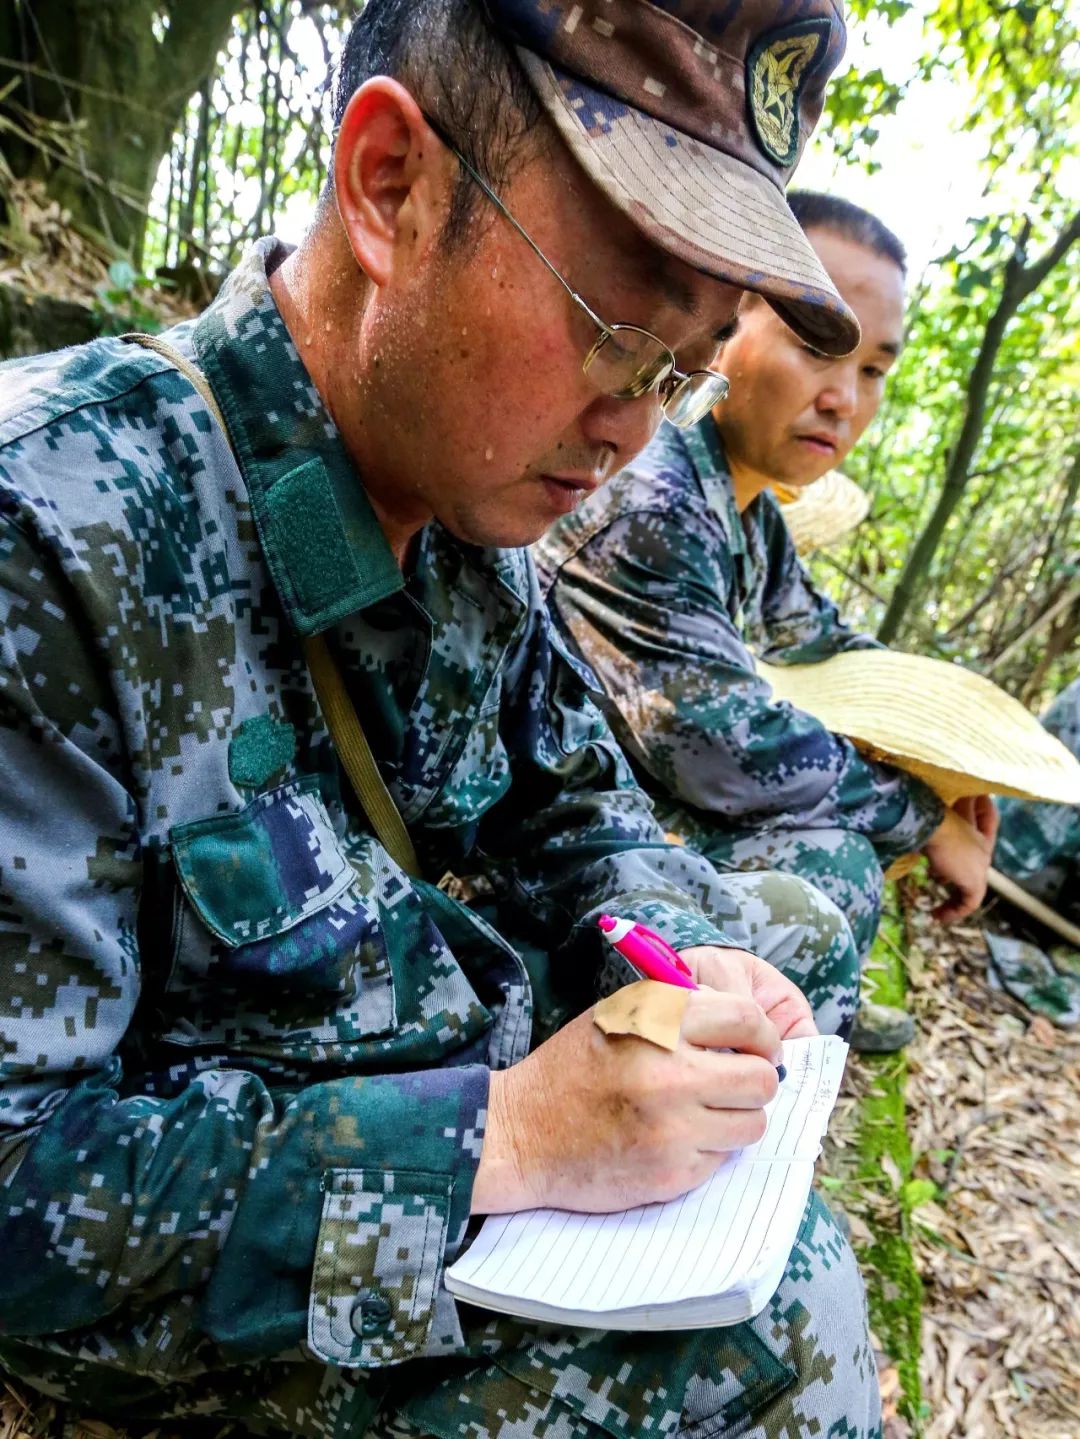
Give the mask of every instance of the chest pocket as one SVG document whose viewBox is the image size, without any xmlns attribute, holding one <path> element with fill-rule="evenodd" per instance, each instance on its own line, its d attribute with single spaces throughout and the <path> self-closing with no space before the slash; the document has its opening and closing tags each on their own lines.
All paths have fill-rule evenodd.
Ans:
<svg viewBox="0 0 1080 1439">
<path fill-rule="evenodd" d="M 221 815 L 175 827 L 169 834 L 174 864 L 183 894 L 174 931 L 175 957 L 165 1001 L 166 1041 L 186 1046 L 210 1045 L 272 1057 L 345 1061 L 354 1054 L 357 1043 L 388 1033 L 395 1025 L 394 986 L 377 886 L 362 886 L 319 796 L 317 776 L 306 776 L 259 796 L 238 813 Z"/>
</svg>

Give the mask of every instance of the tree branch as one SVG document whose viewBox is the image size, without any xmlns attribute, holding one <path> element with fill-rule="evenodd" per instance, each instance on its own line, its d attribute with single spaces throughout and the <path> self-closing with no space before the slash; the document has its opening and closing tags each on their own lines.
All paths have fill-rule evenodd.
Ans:
<svg viewBox="0 0 1080 1439">
<path fill-rule="evenodd" d="M 957 507 L 969 481 L 971 466 L 982 434 L 995 363 L 1007 326 L 1022 302 L 1050 272 L 1080 234 L 1080 213 L 1076 214 L 1041 259 L 1026 267 L 1023 258 L 1032 222 L 1025 218 L 1011 256 L 1005 266 L 1001 291 L 996 306 L 987 323 L 974 365 L 969 374 L 963 420 L 957 441 L 948 458 L 942 488 L 929 519 L 910 552 L 878 631 L 878 638 L 888 645 L 895 637 L 917 593 L 921 590 L 950 518 Z"/>
<path fill-rule="evenodd" d="M 1043 256 L 1029 265 L 1021 265 L 1019 272 L 1022 299 L 1035 290 L 1080 237 L 1080 211 L 1077 211 Z"/>
</svg>

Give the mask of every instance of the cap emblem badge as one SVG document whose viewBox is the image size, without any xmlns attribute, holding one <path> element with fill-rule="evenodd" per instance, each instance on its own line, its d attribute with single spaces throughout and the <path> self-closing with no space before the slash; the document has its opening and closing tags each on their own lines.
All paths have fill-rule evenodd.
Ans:
<svg viewBox="0 0 1080 1439">
<path fill-rule="evenodd" d="M 747 60 L 747 93 L 755 137 L 766 155 L 781 166 L 791 165 L 798 157 L 800 140 L 799 103 L 802 91 L 820 56 L 827 47 L 830 29 L 829 21 L 822 19 L 805 21 L 767 34 L 752 49 Z"/>
</svg>

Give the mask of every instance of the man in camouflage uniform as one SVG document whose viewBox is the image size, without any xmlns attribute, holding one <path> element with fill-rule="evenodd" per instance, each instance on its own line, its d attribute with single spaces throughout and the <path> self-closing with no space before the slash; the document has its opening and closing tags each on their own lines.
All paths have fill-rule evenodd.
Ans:
<svg viewBox="0 0 1080 1439">
<path fill-rule="evenodd" d="M 714 386 L 706 368 L 749 280 L 823 345 L 851 344 L 852 318 L 793 234 L 780 188 L 815 118 L 843 25 L 826 0 L 788 26 L 770 0 L 723 12 L 709 4 L 576 6 L 436 0 L 369 0 L 345 52 L 337 110 L 334 186 L 299 251 L 259 241 L 204 316 L 169 333 L 163 354 L 113 340 L 3 368 L 0 416 L 0 851 L 3 1083 L 0 1093 L 0 1362 L 35 1387 L 134 1423 L 203 1414 L 319 1439 L 388 1434 L 552 1439 L 715 1434 L 879 1434 L 876 1383 L 855 1261 L 822 1205 L 810 1202 L 781 1288 L 754 1322 L 711 1332 L 629 1335 L 520 1324 L 453 1302 L 442 1275 L 466 1242 L 472 1216 L 548 1203 L 604 1210 L 684 1192 L 762 1130 L 782 1036 L 813 1033 L 810 999 L 837 1023 L 857 969 L 845 924 L 806 884 L 782 875 L 725 882 L 693 851 L 668 844 L 547 620 L 525 546 L 570 502 L 645 444 L 665 411 Z M 682 951 L 700 979 L 677 1050 L 601 1037 L 588 1012 L 597 991 L 635 976 L 603 954 L 594 920 L 602 907 L 653 925 Z M 417 873 L 376 838 L 342 771 L 310 663 L 335 664 L 418 855 Z M 508 220 L 484 175 L 593 304 L 665 335 L 689 376 L 638 359 L 669 352 L 644 329 L 587 375 L 581 359 L 597 336 Z M 767 60 L 792 48 L 789 86 L 755 122 L 791 155 L 756 160 L 741 96 Z M 483 873 L 494 890 L 484 917 L 437 886 L 445 871 Z M 809 963 L 844 970 L 843 995 L 803 994 L 769 959 L 798 977 Z M 664 211 L 695 165 L 713 208 Z M 722 212 L 732 234 L 720 252 L 692 229 Z M 762 215 L 787 260 L 778 269 L 750 224 Z M 668 166 L 656 215 L 634 191 Z"/>
<path fill-rule="evenodd" d="M 1080 807 L 1007 798 L 999 800 L 1000 826 L 994 853 L 994 865 L 1048 905 L 1071 917 L 1080 918 Z M 1080 677 L 1059 694 L 1042 717 L 1042 725 L 1080 759 Z"/>
<path fill-rule="evenodd" d="M 891 766 L 873 762 L 806 713 L 772 699 L 769 686 L 755 672 L 755 654 L 772 665 L 808 663 L 877 642 L 847 626 L 800 562 L 770 484 L 804 487 L 841 462 L 873 416 L 902 340 L 904 253 L 895 237 L 868 213 L 835 198 L 807 193 L 789 198 L 834 283 L 861 319 L 862 343 L 844 358 L 825 355 L 792 333 L 753 294 L 746 298 L 737 335 L 723 348 L 720 365 L 731 381 L 731 395 L 692 430 L 664 429 L 634 464 L 556 525 L 537 546 L 538 569 L 558 624 L 601 679 L 614 729 L 666 828 L 706 854 L 723 871 L 779 869 L 806 877 L 834 900 L 849 920 L 861 955 L 868 953 L 880 916 L 884 869 L 900 855 L 925 848 L 936 871 L 960 891 L 939 913 L 946 919 L 970 912 L 984 894 L 989 842 L 918 780 Z"/>
</svg>

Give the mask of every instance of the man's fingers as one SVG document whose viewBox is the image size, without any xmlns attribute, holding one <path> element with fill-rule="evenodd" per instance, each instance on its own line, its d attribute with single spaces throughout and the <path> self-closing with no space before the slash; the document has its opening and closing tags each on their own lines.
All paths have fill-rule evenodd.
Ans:
<svg viewBox="0 0 1080 1439">
<path fill-rule="evenodd" d="M 819 1032 L 815 1022 L 812 1017 L 800 1019 L 789 1028 L 782 1031 L 784 1040 L 818 1037 Z"/>
<path fill-rule="evenodd" d="M 813 1037 L 818 1033 L 809 1004 L 801 992 L 796 991 L 781 997 L 767 1009 L 768 1017 L 783 1040 L 804 1037 Z"/>
<path fill-rule="evenodd" d="M 745 950 L 720 946 L 696 946 L 682 952 L 681 957 L 690 964 L 699 983 L 714 989 L 746 994 L 751 994 L 750 968 L 758 962 L 755 957 Z"/>
<path fill-rule="evenodd" d="M 996 838 L 1000 821 L 1000 814 L 991 796 L 985 794 L 978 797 L 976 812 L 977 826 L 981 835 L 992 844 Z"/>
<path fill-rule="evenodd" d="M 967 796 L 957 799 L 952 806 L 954 812 L 967 823 L 974 825 L 975 817 L 975 801 L 973 797 Z"/>
<path fill-rule="evenodd" d="M 744 1053 L 757 1054 L 773 1063 L 777 1063 L 781 1050 L 780 1036 L 775 1026 L 753 1000 L 743 995 L 702 989 L 690 995 L 682 1023 L 682 1036 L 690 1045 L 710 1049 L 730 1049 Z"/>
<path fill-rule="evenodd" d="M 938 922 L 949 924 L 969 916 L 978 908 L 985 894 L 985 885 L 981 891 L 968 889 L 955 894 L 936 908 L 933 912 L 934 917 Z"/>
<path fill-rule="evenodd" d="M 767 1126 L 767 1118 L 763 1109 L 739 1110 L 711 1111 L 703 1122 L 699 1146 L 702 1151 L 709 1153 L 725 1153 L 757 1142 L 764 1136 Z"/>
<path fill-rule="evenodd" d="M 696 1072 L 701 1103 L 710 1111 L 759 1109 L 775 1098 L 779 1084 L 777 1069 L 773 1063 L 755 1055 L 702 1053 Z"/>
</svg>

